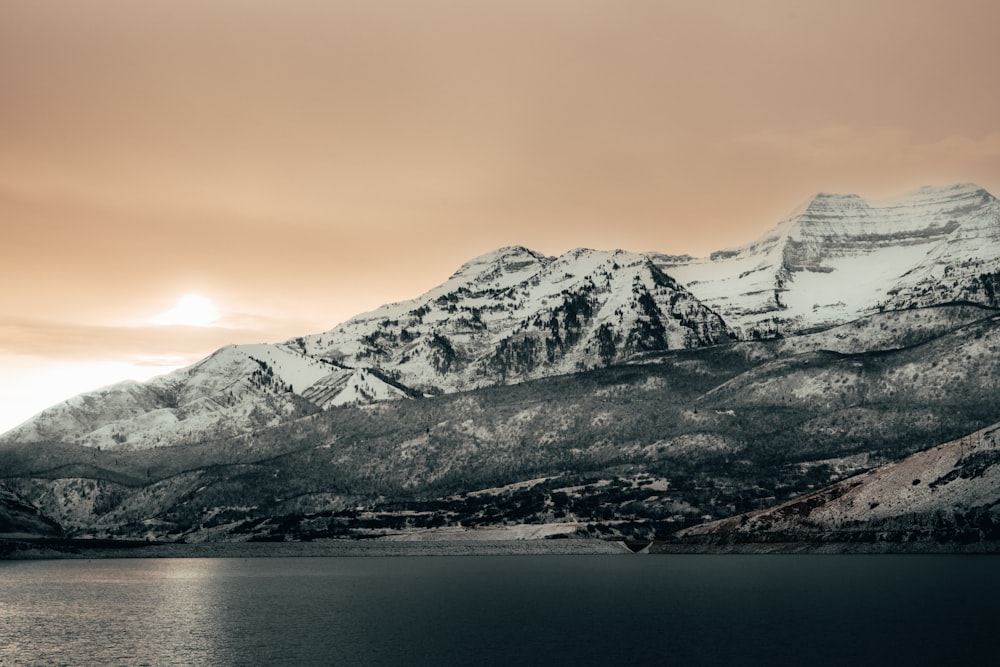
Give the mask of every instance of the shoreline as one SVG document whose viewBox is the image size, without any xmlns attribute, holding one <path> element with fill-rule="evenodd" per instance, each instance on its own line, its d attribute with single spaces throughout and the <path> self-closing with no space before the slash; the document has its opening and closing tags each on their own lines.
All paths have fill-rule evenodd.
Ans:
<svg viewBox="0 0 1000 667">
<path fill-rule="evenodd" d="M 949 542 L 888 542 L 761 542 L 707 543 L 654 542 L 642 552 L 654 555 L 871 555 L 891 555 L 934 554 L 939 555 L 1000 554 L 1000 542 L 953 543 Z"/>
<path fill-rule="evenodd" d="M 941 555 L 1000 554 L 1000 542 L 981 542 L 968 544 L 908 542 L 841 543 L 833 542 L 817 543 L 771 542 L 724 544 L 655 542 L 644 544 L 588 539 L 480 540 L 341 540 L 337 539 L 302 542 L 209 542 L 191 543 L 39 538 L 0 538 L 0 560 L 114 559 L 119 558 L 223 558 L 354 557 L 473 556 L 524 555 L 824 555 L 933 554 Z"/>
<path fill-rule="evenodd" d="M 588 554 L 627 555 L 633 552 L 621 542 L 581 539 L 496 540 L 431 540 L 425 541 L 365 540 L 318 540 L 306 542 L 211 542 L 189 543 L 119 542 L 104 540 L 0 540 L 0 560 L 99 559 L 128 558 L 257 558 L 280 557 L 359 557 L 509 555 L 579 555 Z"/>
</svg>

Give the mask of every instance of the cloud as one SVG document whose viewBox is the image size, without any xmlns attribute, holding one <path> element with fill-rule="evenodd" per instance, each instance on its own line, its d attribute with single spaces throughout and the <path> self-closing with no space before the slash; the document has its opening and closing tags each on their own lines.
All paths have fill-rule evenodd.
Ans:
<svg viewBox="0 0 1000 667">
<path fill-rule="evenodd" d="M 258 330 L 217 327 L 210 328 L 191 326 L 147 326 L 125 327 L 101 326 L 28 319 L 7 318 L 0 321 L 0 355 L 19 355 L 69 361 L 110 359 L 157 366 L 172 366 L 195 360 L 227 344 L 242 342 L 259 341 L 267 338 L 266 333 Z"/>
<path fill-rule="evenodd" d="M 745 135 L 736 141 L 739 145 L 805 161 L 842 162 L 862 160 L 902 163 L 919 163 L 943 160 L 956 162 L 1000 158 L 1000 132 L 992 132 L 980 138 L 972 138 L 958 134 L 931 141 L 918 141 L 908 129 L 896 126 L 859 127 L 847 125 L 828 125 L 822 127 L 800 132 L 765 130 Z"/>
</svg>

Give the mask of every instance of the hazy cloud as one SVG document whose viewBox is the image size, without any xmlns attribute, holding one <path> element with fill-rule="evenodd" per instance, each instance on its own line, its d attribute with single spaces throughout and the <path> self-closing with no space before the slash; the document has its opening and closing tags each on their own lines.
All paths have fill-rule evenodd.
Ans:
<svg viewBox="0 0 1000 667">
<path fill-rule="evenodd" d="M 953 134 L 937 140 L 919 141 L 906 128 L 890 126 L 864 128 L 844 125 L 831 125 L 802 132 L 793 132 L 769 130 L 752 133 L 742 137 L 737 141 L 744 146 L 785 155 L 804 160 L 854 162 L 870 160 L 909 162 L 947 159 L 957 161 L 1000 158 L 1000 131 L 976 138 Z"/>
<path fill-rule="evenodd" d="M 191 360 L 204 356 L 207 352 L 231 343 L 246 342 L 262 342 L 269 339 L 266 331 L 229 328 L 225 327 L 156 326 L 113 327 L 49 321 L 5 318 L 0 320 L 0 356 L 18 355 L 67 360 L 119 359 L 156 365 L 176 365 L 176 360 Z"/>
</svg>

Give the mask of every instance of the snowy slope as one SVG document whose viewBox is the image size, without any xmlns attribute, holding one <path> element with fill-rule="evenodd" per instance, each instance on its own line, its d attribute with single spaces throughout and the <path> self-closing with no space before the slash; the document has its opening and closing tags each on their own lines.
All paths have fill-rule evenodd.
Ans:
<svg viewBox="0 0 1000 667">
<path fill-rule="evenodd" d="M 768 509 L 725 519 L 681 531 L 679 537 L 745 541 L 776 539 L 811 540 L 852 540 L 858 538 L 947 540 L 962 536 L 981 540 L 980 530 L 995 531 L 1000 529 L 1000 425 L 994 425 L 962 438 L 913 455 L 905 459 L 847 479 L 816 492 Z"/>
<path fill-rule="evenodd" d="M 263 364 L 273 372 L 274 377 L 292 390 L 305 390 L 332 372 L 335 367 L 330 364 L 308 356 L 280 345 L 264 344 L 245 344 L 234 346 L 234 349 L 253 360 Z"/>
<path fill-rule="evenodd" d="M 279 344 L 247 344 L 226 346 L 197 364 L 143 383 L 124 382 L 75 397 L 51 407 L 1 437 L 0 443 L 65 442 L 111 449 L 137 449 L 221 439 L 276 424 L 336 405 L 359 404 L 414 396 L 412 391 L 374 371 L 363 369 L 346 369 Z"/>
<path fill-rule="evenodd" d="M 2 442 L 61 441 L 106 448 L 141 448 L 201 441 L 213 437 L 226 437 L 306 413 L 305 405 L 247 352 L 266 358 L 264 351 L 254 346 L 228 346 L 192 366 L 144 383 L 126 382 L 83 394 L 51 407 L 3 436 Z M 300 379 L 301 368 L 286 363 L 282 368 L 291 367 L 290 377 Z M 280 350 L 274 353 L 280 359 Z"/>
<path fill-rule="evenodd" d="M 996 306 L 1000 305 L 1000 201 L 985 190 L 973 185 L 951 187 L 952 197 L 945 203 L 938 203 L 935 212 L 938 222 L 955 227 L 954 231 L 927 253 L 922 262 L 910 269 L 889 291 L 888 307 L 897 308 L 931 305 L 944 302 L 964 300 Z M 916 196 L 901 202 L 894 202 L 898 215 L 912 215 L 921 207 L 934 207 L 936 190 L 926 188 L 917 192 Z"/>
<path fill-rule="evenodd" d="M 324 409 L 335 406 L 350 405 L 360 405 L 383 401 L 414 397 L 415 393 L 406 387 L 388 378 L 376 369 L 368 368 L 350 369 L 344 368 L 326 375 L 303 391 L 303 397 L 319 407 Z"/>
<path fill-rule="evenodd" d="M 773 335 L 778 329 L 785 334 L 847 321 L 883 308 L 901 308 L 963 300 L 997 306 L 997 272 L 1000 268 L 1000 201 L 973 183 L 941 187 L 926 187 L 897 199 L 870 203 L 855 195 L 818 194 L 806 201 L 762 238 L 746 246 L 698 259 L 658 256 L 657 263 L 722 316 L 744 338 Z"/>
</svg>

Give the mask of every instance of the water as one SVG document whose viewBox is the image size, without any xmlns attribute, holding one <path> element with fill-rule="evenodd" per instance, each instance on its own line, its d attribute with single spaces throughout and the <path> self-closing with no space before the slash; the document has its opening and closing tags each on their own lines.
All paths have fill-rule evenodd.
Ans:
<svg viewBox="0 0 1000 667">
<path fill-rule="evenodd" d="M 0 665 L 604 665 L 806 665 L 879 664 L 935 665 L 992 662 L 1000 585 L 1000 561 L 993 557 L 921 556 L 482 556 L 261 559 L 166 559 L 0 562 Z"/>
</svg>

